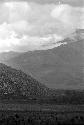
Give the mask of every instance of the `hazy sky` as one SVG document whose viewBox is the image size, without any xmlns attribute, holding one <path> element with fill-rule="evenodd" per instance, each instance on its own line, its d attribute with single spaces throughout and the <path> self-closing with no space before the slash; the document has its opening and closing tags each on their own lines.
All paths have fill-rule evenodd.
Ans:
<svg viewBox="0 0 84 125">
<path fill-rule="evenodd" d="M 68 4 L 73 6 L 83 6 L 84 3 L 84 0 L 60 0 L 62 4 Z M 34 3 L 39 3 L 39 4 L 50 4 L 53 3 L 53 4 L 57 4 L 59 0 L 17 0 L 18 1 L 34 2 Z M 3 0 L 3 1 L 15 1 L 15 0 Z M 2 1 L 2 0 L 1 0 Z"/>
<path fill-rule="evenodd" d="M 57 44 L 57 41 L 59 41 L 66 37 L 67 35 L 72 33 L 73 32 L 78 28 L 84 28 L 84 0 L 60 0 L 60 5 L 58 0 L 24 0 L 26 1 L 18 0 L 17 1 L 16 3 L 15 0 L 4 0 L 4 2 L 0 2 L 0 52 L 7 51 L 22 51 L 35 50 L 39 48 L 41 49 L 45 49 L 44 46 L 48 47 L 47 48 L 55 46 L 59 46 L 60 44 L 61 43 Z M 51 40 L 54 39 L 55 39 L 55 41 Z"/>
</svg>

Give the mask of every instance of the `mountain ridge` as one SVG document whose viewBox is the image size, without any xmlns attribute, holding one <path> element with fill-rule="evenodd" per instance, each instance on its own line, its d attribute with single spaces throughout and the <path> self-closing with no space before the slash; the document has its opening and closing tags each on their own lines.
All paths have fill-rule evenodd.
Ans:
<svg viewBox="0 0 84 125">
<path fill-rule="evenodd" d="M 28 73 L 29 73 L 35 78 L 39 81 L 46 84 L 48 87 L 52 88 L 63 89 L 61 88 L 66 89 L 80 88 L 83 89 L 84 87 L 83 85 L 84 81 L 84 75 L 83 71 L 84 63 L 84 40 L 82 36 L 82 33 L 84 33 L 84 30 L 79 30 L 79 28 L 76 32 L 68 37 L 63 41 L 61 42 L 67 42 L 67 44 L 65 45 L 59 46 L 59 47 L 47 50 L 44 50 L 28 52 L 22 54 L 14 58 L 12 58 L 8 60 L 5 62 L 6 64 L 11 66 L 17 69 L 21 69 L 23 72 Z M 81 37 L 78 37 L 79 36 Z"/>
</svg>

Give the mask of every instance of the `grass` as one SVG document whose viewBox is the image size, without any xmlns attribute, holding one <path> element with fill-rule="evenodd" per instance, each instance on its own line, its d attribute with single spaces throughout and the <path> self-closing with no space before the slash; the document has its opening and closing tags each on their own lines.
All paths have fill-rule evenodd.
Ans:
<svg viewBox="0 0 84 125">
<path fill-rule="evenodd" d="M 63 112 L 65 113 L 60 112 L 44 111 L 1 111 L 0 114 L 0 125 L 14 125 L 12 124 L 17 125 L 68 125 L 66 124 L 71 125 L 75 125 L 79 124 L 80 125 L 84 125 L 84 113 L 82 112 Z"/>
<path fill-rule="evenodd" d="M 52 104 L 54 105 L 46 104 L 33 104 L 27 103 L 23 104 L 19 103 L 13 103 L 8 102 L 4 103 L 0 103 L 0 125 L 13 125 L 14 122 L 14 125 L 67 125 L 65 124 L 75 125 L 77 124 L 82 125 L 80 124 L 84 125 L 84 105 L 56 105 Z M 19 120 L 19 124 L 18 122 Z"/>
<path fill-rule="evenodd" d="M 12 111 L 45 111 L 60 112 L 84 112 L 84 105 L 67 105 L 69 104 L 65 105 L 61 105 L 49 104 L 39 104 L 35 103 L 37 104 L 23 103 L 25 104 L 21 103 L 11 103 L 8 102 L 4 103 L 0 103 L 0 110 L 5 111 L 5 110 L 9 111 L 7 110 Z"/>
</svg>

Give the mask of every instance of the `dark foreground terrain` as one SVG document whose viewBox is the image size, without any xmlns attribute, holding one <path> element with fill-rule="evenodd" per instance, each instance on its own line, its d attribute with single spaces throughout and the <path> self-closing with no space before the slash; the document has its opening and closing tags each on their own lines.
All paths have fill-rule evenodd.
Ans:
<svg viewBox="0 0 84 125">
<path fill-rule="evenodd" d="M 37 104 L 25 104 L 27 103 L 23 104 L 14 104 L 4 103 L 6 104 L 0 103 L 0 125 L 84 125 L 84 105 L 51 105 L 41 104 L 43 105 Z"/>
<path fill-rule="evenodd" d="M 78 125 L 84 125 L 84 90 L 60 90 L 50 89 L 46 86 L 40 83 L 32 77 L 31 76 L 26 74 L 20 70 L 17 70 L 0 63 L 0 125 Z"/>
</svg>

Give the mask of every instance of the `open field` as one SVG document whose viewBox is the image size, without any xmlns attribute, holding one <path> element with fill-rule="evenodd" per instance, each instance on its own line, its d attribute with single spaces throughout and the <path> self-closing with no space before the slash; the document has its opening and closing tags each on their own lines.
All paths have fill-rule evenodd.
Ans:
<svg viewBox="0 0 84 125">
<path fill-rule="evenodd" d="M 84 125 L 84 105 L 48 105 L 42 104 L 44 105 L 37 104 L 33 105 L 35 104 L 16 104 L 4 103 L 6 104 L 0 103 L 0 125 L 68 125 L 66 124 L 71 125 Z"/>
<path fill-rule="evenodd" d="M 8 103 L 0 103 L 0 119 L 4 119 L 2 118 L 6 119 L 12 117 L 16 117 L 16 113 L 18 116 L 18 117 L 22 119 L 23 117 L 24 121 L 28 119 L 32 119 L 34 121 L 45 121 L 46 124 L 45 125 L 47 124 L 46 121 L 50 120 L 50 122 L 53 121 L 53 124 L 51 125 L 54 125 L 54 121 L 55 122 L 68 123 L 69 125 L 69 122 L 74 121 L 75 118 L 76 124 L 82 122 L 81 124 L 84 123 L 84 105 L 58 105 L 42 104 L 43 105 L 37 104 L 26 104 L 28 103 L 23 104 L 15 103 L 17 104 L 10 103 L 6 102 Z M 32 125 L 31 123 L 30 125 Z M 34 123 L 33 125 L 35 125 Z M 38 123 L 37 125 L 39 125 Z"/>
<path fill-rule="evenodd" d="M 51 104 L 53 105 L 49 104 L 33 104 L 27 103 L 29 104 L 25 103 L 24 104 L 18 103 L 10 103 L 6 102 L 8 103 L 0 103 L 0 110 L 3 111 L 7 110 L 8 111 L 46 111 L 59 112 L 59 113 L 62 112 L 83 112 L 84 114 L 84 105 L 67 105 L 69 104 L 65 105 L 57 105 Z"/>
</svg>

